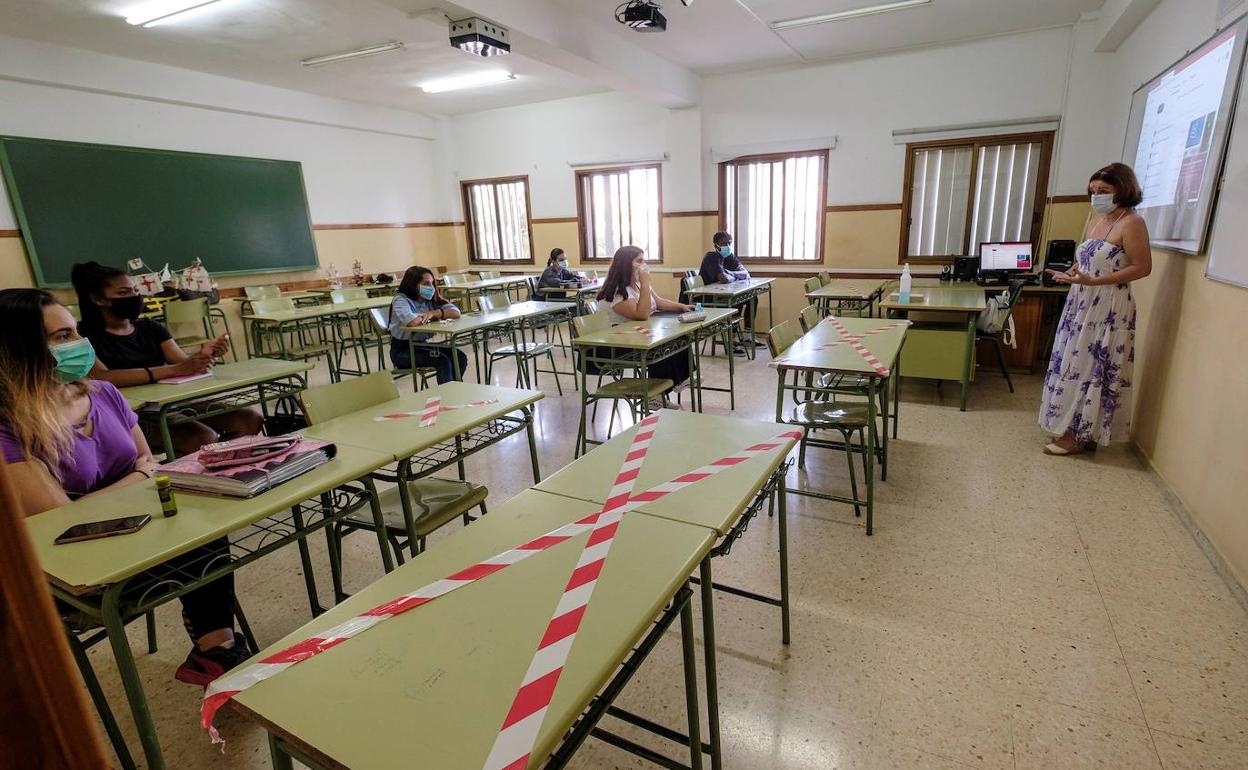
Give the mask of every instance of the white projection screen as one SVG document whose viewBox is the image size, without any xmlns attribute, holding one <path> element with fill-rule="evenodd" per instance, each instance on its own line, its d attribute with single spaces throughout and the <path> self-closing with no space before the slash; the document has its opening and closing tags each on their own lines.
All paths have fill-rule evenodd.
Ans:
<svg viewBox="0 0 1248 770">
<path fill-rule="evenodd" d="M 1122 161 L 1135 169 L 1145 196 L 1138 210 L 1147 223 L 1154 246 L 1197 255 L 1203 251 L 1232 117 L 1248 33 L 1248 15 L 1223 29 L 1171 67 L 1136 90 L 1133 96 Z"/>
</svg>

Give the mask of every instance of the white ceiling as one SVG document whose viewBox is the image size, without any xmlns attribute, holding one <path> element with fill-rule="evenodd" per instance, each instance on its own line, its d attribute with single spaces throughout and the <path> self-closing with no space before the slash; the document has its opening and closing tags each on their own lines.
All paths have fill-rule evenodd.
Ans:
<svg viewBox="0 0 1248 770">
<path fill-rule="evenodd" d="M 514 54 L 489 61 L 450 48 L 443 10 L 430 10 L 437 0 L 225 0 L 149 29 L 127 25 L 123 17 L 147 0 L 0 0 L 0 33 L 324 95 L 433 114 L 455 114 L 585 94 L 617 87 L 645 94 L 647 83 L 693 94 L 698 76 L 800 64 L 1074 23 L 1082 13 L 1100 8 L 1103 0 L 935 0 L 930 6 L 775 33 L 767 22 L 876 4 L 882 0 L 695 0 L 690 8 L 675 0 L 661 2 L 669 24 L 665 33 L 642 34 L 623 28 L 611 18 L 619 0 L 462 0 L 439 5 L 457 18 L 480 13 L 512 26 Z M 414 87 L 420 81 L 492 67 L 509 69 L 517 80 L 466 91 L 429 95 Z M 391 40 L 403 41 L 406 50 L 314 68 L 302 67 L 299 60 Z M 695 85 L 676 87 L 683 80 Z"/>
</svg>

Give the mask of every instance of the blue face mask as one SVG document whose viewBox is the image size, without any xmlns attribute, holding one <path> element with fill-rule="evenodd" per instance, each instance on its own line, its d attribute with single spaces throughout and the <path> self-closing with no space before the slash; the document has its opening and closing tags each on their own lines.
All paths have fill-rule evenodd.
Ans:
<svg viewBox="0 0 1248 770">
<path fill-rule="evenodd" d="M 430 285 L 421 285 L 419 288 L 420 297 L 426 300 L 431 300 L 434 298 L 436 291 L 435 287 Z"/>
<path fill-rule="evenodd" d="M 56 361 L 54 375 L 59 382 L 66 384 L 74 382 L 83 378 L 91 371 L 96 360 L 95 350 L 87 338 L 81 338 L 65 343 L 49 346 L 49 349 Z"/>
<path fill-rule="evenodd" d="M 730 245 L 727 245 L 719 247 L 718 251 L 723 257 L 727 257 L 732 255 L 732 248 Z"/>
</svg>

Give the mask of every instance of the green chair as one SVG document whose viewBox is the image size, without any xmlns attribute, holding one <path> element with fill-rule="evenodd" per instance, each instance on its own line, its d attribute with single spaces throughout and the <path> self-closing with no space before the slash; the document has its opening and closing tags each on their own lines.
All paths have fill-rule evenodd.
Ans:
<svg viewBox="0 0 1248 770">
<path fill-rule="evenodd" d="M 502 345 L 492 350 L 485 344 L 486 359 L 484 376 L 487 383 L 492 381 L 492 369 L 495 362 L 507 358 L 515 358 L 517 367 L 515 387 L 535 387 L 537 380 L 537 359 L 544 356 L 549 359 L 551 367 L 550 371 L 554 373 L 558 392 L 561 397 L 562 390 L 553 354 L 554 345 L 550 342 L 516 341 Z M 496 297 L 486 295 L 477 298 L 478 307 L 484 314 L 507 307 L 510 303 L 506 296 Z M 530 365 L 533 370 L 531 379 L 529 372 Z M 519 333 L 523 337 L 523 328 Z"/>
<path fill-rule="evenodd" d="M 387 369 L 386 357 L 386 351 L 390 346 L 392 338 L 389 331 L 387 310 L 382 308 L 372 308 L 367 312 L 372 323 L 371 335 L 377 346 L 378 372 Z M 391 372 L 394 380 L 409 375 L 413 377 L 414 392 L 429 386 L 430 380 L 435 379 L 437 370 L 432 367 L 415 367 L 408 369 L 391 368 Z"/>
<path fill-rule="evenodd" d="M 273 285 L 267 285 L 265 286 L 248 286 L 244 287 L 245 296 L 250 300 L 256 300 L 277 298 L 281 296 L 281 291 L 280 287 Z"/>
<path fill-rule="evenodd" d="M 368 290 L 363 287 L 340 288 L 331 291 L 330 296 L 332 304 L 342 304 L 348 302 L 368 300 Z"/>
<path fill-rule="evenodd" d="M 811 430 L 835 430 L 841 434 L 842 442 L 839 447 L 845 451 L 849 472 L 852 497 L 858 499 L 856 476 L 853 460 L 854 453 L 860 455 L 865 479 L 867 472 L 867 463 L 865 431 L 870 427 L 868 406 L 864 403 L 840 401 L 835 389 L 816 395 L 827 400 L 806 399 L 798 401 L 788 416 L 783 417 L 782 422 L 802 427 L 803 434 L 799 446 L 798 467 L 804 469 L 807 444 Z M 785 321 L 770 330 L 767 339 L 768 347 L 773 358 L 780 357 L 799 338 L 791 321 Z M 854 502 L 855 516 L 861 516 L 860 504 Z M 801 373 L 793 371 L 795 385 Z M 856 435 L 859 442 L 855 445 L 852 439 Z M 871 480 L 867 479 L 868 489 L 871 490 Z"/>
<path fill-rule="evenodd" d="M 588 451 L 588 444 L 600 444 L 604 442 L 590 440 L 587 436 L 587 413 L 591 404 L 596 408 L 599 401 L 612 401 L 612 415 L 608 426 L 607 439 L 610 438 L 618 403 L 624 402 L 628 407 L 635 423 L 646 402 L 660 398 L 675 385 L 672 380 L 661 378 L 622 377 L 619 372 L 600 372 L 597 389 L 591 392 L 586 379 L 582 378 L 580 419 L 574 456 L 578 457 Z M 610 320 L 606 312 L 596 312 L 578 317 L 573 320 L 573 333 L 574 337 L 611 328 Z M 577 356 L 577 366 L 584 376 L 586 363 L 582 356 Z M 610 382 L 603 384 L 603 374 L 609 374 L 614 378 Z"/>
<path fill-rule="evenodd" d="M 821 286 L 827 285 L 831 280 L 829 272 L 825 270 L 818 273 L 818 277 Z"/>
<path fill-rule="evenodd" d="M 406 547 L 414 558 L 422 552 L 428 535 L 456 519 L 462 519 L 465 525 L 476 519 L 469 512 L 478 507 L 482 515 L 486 514 L 487 488 L 464 480 L 412 476 L 409 461 L 403 460 L 393 469 L 374 472 L 371 477 L 395 484 L 379 494 L 385 520 L 385 533 L 399 564 L 403 563 L 402 549 Z M 394 378 L 387 371 L 375 373 L 301 391 L 299 398 L 309 423 L 314 425 L 399 398 Z M 352 531 L 365 530 L 372 532 L 377 528 L 370 512 L 362 509 L 335 524 L 330 540 L 331 558 L 341 565 L 341 538 Z M 399 504 L 397 511 L 394 504 L 396 498 Z M 403 429 L 396 424 L 392 429 Z"/>
<path fill-rule="evenodd" d="M 1003 345 L 1003 337 L 1005 326 L 1009 319 L 1015 306 L 1020 298 L 1025 284 L 1020 280 L 1011 280 L 1008 285 L 1008 292 L 1007 303 L 1002 320 L 1002 328 L 996 332 L 992 332 L 976 329 L 976 341 L 986 341 L 992 344 L 995 350 L 1001 372 L 1006 380 L 1010 393 L 1014 393 L 1014 387 L 1004 360 Z"/>
<path fill-rule="evenodd" d="M 335 363 L 335 345 L 329 341 L 323 319 L 311 319 L 297 322 L 293 328 L 280 329 L 261 323 L 253 323 L 254 351 L 257 356 L 292 360 L 311 361 L 324 356 L 332 381 L 338 381 L 339 376 Z M 253 301 L 253 314 L 292 312 L 296 309 L 292 299 L 279 297 Z"/>
<path fill-rule="evenodd" d="M 821 279 L 817 276 L 805 280 L 804 285 L 804 289 L 806 293 L 809 293 L 817 290 L 823 286 Z"/>
<path fill-rule="evenodd" d="M 812 305 L 807 305 L 800 313 L 798 320 L 804 334 L 808 333 L 818 325 L 822 319 L 822 314 L 816 306 Z"/>
<path fill-rule="evenodd" d="M 448 273 L 442 276 L 443 284 L 448 286 L 453 285 L 459 285 L 467 282 L 468 280 L 467 275 L 460 273 Z"/>
<path fill-rule="evenodd" d="M 205 297 L 191 300 L 173 300 L 163 304 L 163 322 L 174 336 L 174 341 L 185 350 L 197 348 L 216 337 L 215 329 L 208 301 Z M 176 330 L 198 323 L 198 333 L 178 335 Z M 237 355 L 231 343 L 230 352 L 233 360 L 237 361 Z"/>
<path fill-rule="evenodd" d="M 478 271 L 478 275 L 481 280 L 487 280 L 496 279 L 501 277 L 501 272 L 494 270 L 484 270 Z"/>
<path fill-rule="evenodd" d="M 340 375 L 344 373 L 361 375 L 369 373 L 367 345 L 370 340 L 366 341 L 368 334 L 367 323 L 359 312 L 333 316 L 331 322 L 334 328 L 335 362 Z M 339 305 L 351 302 L 368 300 L 368 289 L 361 287 L 334 289 L 329 296 L 332 304 Z M 354 352 L 357 367 L 353 370 L 343 370 L 342 359 L 349 346 Z"/>
</svg>

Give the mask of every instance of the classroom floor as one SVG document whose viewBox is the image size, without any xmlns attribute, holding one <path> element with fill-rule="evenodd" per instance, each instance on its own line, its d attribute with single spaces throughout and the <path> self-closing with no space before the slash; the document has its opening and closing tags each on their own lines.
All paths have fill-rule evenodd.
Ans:
<svg viewBox="0 0 1248 770">
<path fill-rule="evenodd" d="M 794 597 L 792 646 L 780 644 L 778 610 L 727 595 L 717 598 L 719 687 L 727 768 L 1248 768 L 1248 618 L 1168 503 L 1156 479 L 1124 446 L 1069 459 L 1041 455 L 1045 438 L 1035 423 L 1040 378 L 1017 375 L 1014 395 L 995 374 L 983 370 L 971 393 L 971 412 L 956 410 L 957 387 L 908 382 L 903 389 L 901 436 L 892 447 L 889 481 L 878 485 L 874 537 L 868 538 L 848 507 L 807 498 L 790 497 L 790 543 Z M 159 612 L 161 650 L 137 655 L 171 769 L 269 768 L 263 731 L 226 710 L 217 719 L 227 743 L 223 754 L 197 726 L 198 690 L 171 679 L 187 648 L 175 604 Z M 307 601 L 295 548 L 238 572 L 239 596 L 261 641 L 267 644 L 307 621 Z M 670 634 L 623 694 L 620 705 L 675 726 L 685 718 L 678 636 Z M 776 579 L 776 523 L 762 516 L 717 567 L 716 579 L 773 592 Z M 500 502 L 532 484 L 522 435 L 471 459 L 470 475 L 489 486 L 491 502 Z M 557 397 L 547 374 L 542 379 L 552 393 L 539 406 L 542 469 L 548 474 L 570 462 L 579 402 L 574 394 Z M 762 352 L 757 361 L 738 364 L 738 417 L 771 417 L 775 376 Z M 374 539 L 360 535 L 347 540 L 348 591 L 380 575 Z M 590 738 L 572 766 L 585 769 L 652 767 Z M 813 449 L 807 463 L 814 484 L 845 485 L 843 456 Z M 111 657 L 102 644 L 91 656 L 124 726 L 130 724 Z M 708 411 L 727 413 L 727 396 L 707 394 Z M 323 586 L 329 583 L 323 549 L 314 549 Z M 131 629 L 134 648 L 143 651 L 141 622 Z M 633 737 L 637 732 L 608 718 L 609 726 Z M 510 385 L 511 371 L 498 371 L 495 381 Z"/>
</svg>

